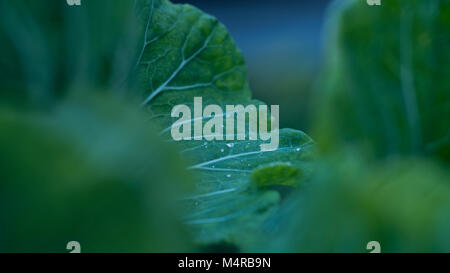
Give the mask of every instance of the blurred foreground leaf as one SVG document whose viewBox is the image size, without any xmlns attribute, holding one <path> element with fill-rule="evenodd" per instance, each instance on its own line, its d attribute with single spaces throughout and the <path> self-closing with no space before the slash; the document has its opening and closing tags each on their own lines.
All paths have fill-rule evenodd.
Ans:
<svg viewBox="0 0 450 273">
<path fill-rule="evenodd" d="M 292 222 L 280 231 L 284 236 L 268 245 L 269 251 L 332 252 L 370 252 L 366 248 L 368 241 L 378 241 L 381 245 L 381 252 L 450 252 L 450 246 L 450 216 L 448 212 L 450 208 L 450 174 L 437 164 L 421 159 L 402 159 L 390 160 L 382 163 L 368 162 L 352 153 L 347 155 L 343 154 L 320 164 L 307 190 L 297 194 L 290 212 L 297 215 L 296 222 Z"/>
<path fill-rule="evenodd" d="M 188 237 L 179 220 L 182 209 L 175 205 L 180 195 L 189 184 L 189 180 L 179 162 L 175 153 L 155 136 L 143 117 L 124 105 L 102 97 L 96 98 L 82 96 L 75 99 L 71 99 L 58 107 L 51 115 L 29 114 L 20 113 L 4 108 L 0 109 L 0 174 L 0 252 L 68 252 L 65 245 L 70 241 L 80 241 L 82 252 L 146 252 L 189 251 L 190 246 Z"/>
</svg>

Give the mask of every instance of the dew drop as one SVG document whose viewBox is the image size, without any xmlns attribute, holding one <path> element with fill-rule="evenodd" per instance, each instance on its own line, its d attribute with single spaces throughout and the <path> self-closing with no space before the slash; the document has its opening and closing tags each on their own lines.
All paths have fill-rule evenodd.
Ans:
<svg viewBox="0 0 450 273">
<path fill-rule="evenodd" d="M 222 147 L 221 152 L 224 152 L 224 149 Z"/>
<path fill-rule="evenodd" d="M 226 177 L 230 178 L 231 176 L 231 174 L 227 174 Z"/>
<path fill-rule="evenodd" d="M 299 150 L 300 152 L 300 148 L 296 148 L 297 153 Z"/>
<path fill-rule="evenodd" d="M 231 148 L 234 146 L 234 143 L 228 143 L 225 145 Z"/>
</svg>

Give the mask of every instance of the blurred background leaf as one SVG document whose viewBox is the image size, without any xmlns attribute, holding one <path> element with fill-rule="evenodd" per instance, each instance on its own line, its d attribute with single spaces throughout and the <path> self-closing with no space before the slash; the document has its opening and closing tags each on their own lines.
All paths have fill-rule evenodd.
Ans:
<svg viewBox="0 0 450 273">
<path fill-rule="evenodd" d="M 450 158 L 450 85 L 448 78 L 450 58 L 450 0 L 437 1 L 397 0 L 384 1 L 380 7 L 369 6 L 363 1 L 344 0 L 335 2 L 330 8 L 328 23 L 327 60 L 315 104 L 315 128 L 316 137 L 322 148 L 331 149 L 348 144 L 360 146 L 380 157 L 399 154 L 432 156 L 448 162 Z"/>
<path fill-rule="evenodd" d="M 142 30 L 137 23 L 133 1 L 120 0 L 108 4 L 100 0 L 89 0 L 89 3 L 78 8 L 67 5 L 66 1 L 58 0 L 51 0 L 44 2 L 20 0 L 16 1 L 0 1 L 0 55 L 0 76 L 2 80 L 2 91 L 0 95 L 0 103 L 18 106 L 24 108 L 47 109 L 53 106 L 64 97 L 73 86 L 79 86 L 77 92 L 81 92 L 92 87 L 101 86 L 96 92 L 113 92 L 119 95 L 125 95 L 129 89 L 127 79 L 134 66 L 137 53 L 137 46 Z"/>
</svg>

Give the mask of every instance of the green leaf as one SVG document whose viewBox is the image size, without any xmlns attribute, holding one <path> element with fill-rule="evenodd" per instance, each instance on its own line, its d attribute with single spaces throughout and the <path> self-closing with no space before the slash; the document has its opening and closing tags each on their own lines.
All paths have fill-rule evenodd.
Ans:
<svg viewBox="0 0 450 273">
<path fill-rule="evenodd" d="M 171 125 L 177 120 L 169 116 L 174 105 L 185 104 L 192 108 L 194 97 L 202 97 L 204 105 L 215 104 L 225 109 L 225 105 L 236 105 L 263 104 L 258 101 L 252 100 L 247 79 L 245 63 L 242 55 L 224 26 L 214 18 L 189 5 L 174 5 L 165 0 L 147 1 L 137 1 L 139 16 L 143 30 L 142 45 L 137 65 L 136 77 L 143 91 L 142 98 L 142 106 L 149 114 L 152 121 L 163 127 L 161 134 L 172 140 L 170 133 Z M 197 242 L 204 245 L 226 243 L 234 245 L 242 249 L 247 249 L 256 241 L 262 239 L 263 226 L 276 211 L 281 198 L 278 192 L 270 189 L 269 185 L 293 185 L 306 178 L 311 171 L 310 167 L 312 140 L 302 132 L 283 128 L 280 132 L 280 143 L 278 149 L 271 151 L 261 151 L 260 146 L 263 141 L 248 140 L 222 141 L 180 141 L 182 157 L 191 159 L 190 169 L 197 176 L 196 188 L 193 194 L 185 198 L 186 205 L 190 208 L 190 212 L 185 218 L 186 223 L 194 229 Z M 210 117 L 201 119 L 203 124 L 208 121 Z"/>
<path fill-rule="evenodd" d="M 191 183 L 177 158 L 176 152 L 158 138 L 153 130 L 144 122 L 145 118 L 137 114 L 134 107 L 103 97 L 81 97 L 69 99 L 50 115 L 22 114 L 0 107 L 0 170 L 1 174 L 0 189 L 0 252 L 69 252 L 66 248 L 68 241 L 78 241 L 81 245 L 81 252 L 180 252 L 193 250 L 188 234 L 180 220 L 181 208 L 173 205 L 185 188 Z"/>
<path fill-rule="evenodd" d="M 0 103 L 28 109 L 48 110 L 58 104 L 67 94 L 69 90 L 75 86 L 78 93 L 95 88 L 95 92 L 112 93 L 123 95 L 128 93 L 128 87 L 125 83 L 134 66 L 135 52 L 139 36 L 133 1 L 115 1 L 111 4 L 107 4 L 102 0 L 91 0 L 83 2 L 80 7 L 69 6 L 64 0 L 47 0 L 45 5 L 37 1 L 17 0 L 17 1 L 0 1 L 0 72 L 3 77 L 1 84 Z"/>
<path fill-rule="evenodd" d="M 369 161 L 355 153 L 343 153 L 317 163 L 317 171 L 311 179 L 310 187 L 305 191 L 299 192 L 288 212 L 296 217 L 279 231 L 285 235 L 265 246 L 269 251 L 298 252 L 370 252 L 366 248 L 368 241 L 378 241 L 381 246 L 381 252 L 448 252 L 450 248 L 450 240 L 448 233 L 450 222 L 448 211 L 450 207 L 450 174 L 446 169 L 432 161 L 414 158 L 406 158 L 384 161 Z"/>
<path fill-rule="evenodd" d="M 272 163 L 268 165 L 264 165 L 255 169 L 252 173 L 251 179 L 253 184 L 258 187 L 265 187 L 273 185 L 279 185 L 296 186 L 299 181 L 301 180 L 302 174 L 301 170 L 293 166 L 288 162 L 286 163 Z"/>
<path fill-rule="evenodd" d="M 375 152 L 380 157 L 395 154 L 421 154 L 433 156 L 449 162 L 450 156 L 450 66 L 450 1 L 391 0 L 382 2 L 382 6 L 369 6 L 363 1 L 338 1 L 330 7 L 331 15 L 328 23 L 327 66 L 323 75 L 323 82 L 317 102 L 316 140 L 326 149 L 333 149 L 349 142 L 361 144 Z"/>
</svg>

